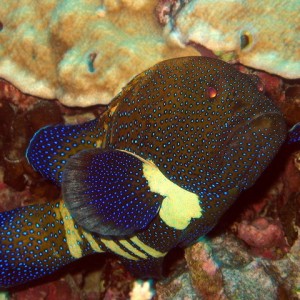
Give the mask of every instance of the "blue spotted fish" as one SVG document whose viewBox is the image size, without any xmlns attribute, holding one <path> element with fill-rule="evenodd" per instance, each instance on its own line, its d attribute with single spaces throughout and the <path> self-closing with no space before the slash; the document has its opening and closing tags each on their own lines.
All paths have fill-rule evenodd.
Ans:
<svg viewBox="0 0 300 300">
<path fill-rule="evenodd" d="M 251 77 L 241 73 L 228 64 L 216 59 L 201 57 L 186 57 L 163 61 L 135 77 L 114 99 L 105 113 L 95 120 L 83 124 L 49 126 L 41 129 L 33 136 L 27 151 L 27 158 L 31 165 L 46 178 L 62 187 L 62 199 L 55 202 L 18 208 L 0 215 L 0 287 L 9 287 L 22 284 L 52 273 L 63 266 L 89 254 L 106 252 L 115 253 L 135 276 L 159 278 L 162 274 L 162 262 L 169 250 L 175 247 L 186 247 L 211 230 L 241 192 L 252 185 L 273 158 L 286 137 L 286 126 L 281 114 L 271 101 L 259 91 L 257 82 Z"/>
</svg>

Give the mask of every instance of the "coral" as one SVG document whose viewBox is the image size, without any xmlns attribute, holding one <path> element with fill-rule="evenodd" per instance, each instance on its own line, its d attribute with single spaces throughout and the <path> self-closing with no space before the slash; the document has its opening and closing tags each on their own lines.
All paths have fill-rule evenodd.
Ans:
<svg viewBox="0 0 300 300">
<path fill-rule="evenodd" d="M 265 257 L 276 259 L 281 258 L 288 251 L 298 237 L 298 229 L 300 217 L 300 185 L 299 158 L 300 154 L 299 150 L 290 149 L 284 146 L 272 165 L 257 183 L 257 188 L 247 193 L 249 200 L 256 196 L 254 201 L 249 201 L 240 217 L 232 227 L 239 237 L 249 245 L 253 254 Z M 269 186 L 260 196 L 257 191 L 263 187 L 270 179 Z M 247 196 L 244 201 L 247 203 Z M 274 174 L 278 175 L 274 179 Z"/>
<path fill-rule="evenodd" d="M 151 300 L 154 294 L 151 287 L 151 282 L 147 281 L 144 282 L 136 281 L 135 280 L 134 285 L 132 290 L 129 294 L 130 296 L 130 300 Z"/>
<path fill-rule="evenodd" d="M 44 98 L 58 98 L 64 105 L 75 106 L 85 106 L 108 103 L 132 77 L 156 63 L 167 58 L 197 54 L 196 50 L 167 44 L 162 34 L 162 29 L 159 25 L 154 13 L 156 2 L 149 0 L 132 1 L 134 0 L 110 1 L 75 1 L 38 1 L 24 0 L 16 2 L 8 0 L 0 8 L 2 30 L 0 30 L 0 76 L 11 82 L 26 93 Z"/>
<path fill-rule="evenodd" d="M 211 254 L 211 250 L 205 242 L 199 242 L 192 247 L 186 249 L 185 253 L 185 257 L 190 270 L 192 281 L 195 288 L 198 294 L 205 299 L 209 300 L 218 299 L 225 299 L 223 291 L 223 284 L 222 275 L 217 264 L 213 259 Z"/>
<path fill-rule="evenodd" d="M 37 201 L 40 202 L 56 199 L 60 192 L 58 188 L 49 182 L 42 179 L 40 175 L 32 169 L 25 157 L 25 151 L 33 134 L 40 128 L 50 124 L 63 123 L 64 119 L 68 123 L 77 123 L 86 121 L 92 119 L 103 111 L 103 107 L 95 108 L 91 108 L 85 112 L 82 108 L 80 112 L 74 109 L 72 113 L 66 108 L 61 107 L 57 101 L 47 101 L 38 99 L 24 94 L 7 82 L 0 80 L 0 117 L 1 121 L 0 128 L 0 169 L 2 169 L 0 182 L 3 182 L 0 187 L 1 200 L 0 207 L 3 209 L 12 209 L 18 206 L 33 203 Z"/>
<path fill-rule="evenodd" d="M 170 10 L 171 17 L 164 16 L 161 22 L 169 21 L 164 30 L 171 40 L 176 41 L 180 44 L 184 45 L 192 43 L 206 47 L 224 59 L 237 60 L 243 64 L 288 78 L 300 78 L 300 33 L 299 29 L 300 17 L 299 11 L 300 7 L 300 1 L 292 1 L 270 0 L 262 2 L 258 0 L 240 1 L 234 1 L 190 0 L 183 8 L 179 7 L 177 14 Z"/>
<path fill-rule="evenodd" d="M 112 260 L 107 263 L 105 275 L 105 291 L 101 299 L 107 300 L 114 299 L 129 299 L 129 294 L 132 289 L 134 285 L 134 280 L 130 273 L 126 271 L 122 264 L 116 260 Z"/>
<path fill-rule="evenodd" d="M 257 258 L 249 251 L 245 244 L 240 241 L 231 234 L 221 234 L 215 238 L 209 238 L 208 244 L 199 243 L 186 250 L 186 256 L 189 270 L 176 266 L 176 274 L 171 274 L 167 279 L 156 284 L 156 294 L 155 299 L 195 299 L 199 299 L 199 294 L 206 292 L 205 287 L 210 290 L 218 286 L 221 295 L 230 299 L 240 299 L 244 297 L 248 299 L 257 299 L 263 295 L 263 299 L 295 299 L 300 296 L 299 288 L 300 284 L 299 268 L 300 260 L 300 240 L 298 236 L 286 232 L 286 228 L 293 226 L 293 230 L 299 230 L 300 221 L 299 206 L 299 184 L 300 180 L 299 165 L 299 150 L 289 154 L 288 160 L 283 160 L 281 156 L 274 161 L 275 165 L 282 165 L 283 170 L 280 174 L 270 173 L 279 177 L 270 190 L 261 200 L 252 204 L 252 212 L 244 215 L 243 220 L 251 224 L 252 220 L 259 216 L 267 213 L 268 218 L 279 219 L 286 235 L 289 234 L 291 248 L 288 254 L 277 260 Z M 73 293 L 67 299 L 78 299 L 79 295 L 83 299 L 128 299 L 130 290 L 132 290 L 133 280 L 116 260 L 106 259 L 104 270 L 95 263 L 102 259 L 98 257 L 91 257 L 89 264 L 85 261 L 78 265 L 77 269 L 80 274 L 66 275 L 60 278 L 56 276 L 55 281 L 45 284 L 43 280 L 37 285 L 21 291 L 12 291 L 11 299 L 23 299 L 27 295 L 42 295 L 55 295 L 57 290 L 63 295 L 72 288 Z M 32 100 L 6 83 L 1 91 L 2 99 L 0 113 L 3 108 L 7 113 L 2 114 L 5 118 L 1 126 L 5 126 L 2 132 L 3 136 L 9 135 L 8 129 L 13 122 L 16 114 L 23 114 L 32 113 L 30 120 L 35 120 L 43 110 L 34 109 L 42 104 L 38 99 Z M 15 192 L 2 182 L 0 200 L 1 210 L 8 210 L 21 205 L 30 200 L 30 193 L 32 189 Z M 64 119 L 77 123 L 83 121 L 85 110 L 72 108 L 61 108 Z M 211 285 L 192 278 L 202 278 L 207 272 Z M 49 185 L 42 188 L 48 197 L 54 186 Z M 53 101 L 45 104 L 46 112 L 50 110 L 50 103 L 56 108 L 57 103 Z M 61 118 L 61 114 L 56 109 L 51 118 Z M 223 290 L 219 284 L 219 278 L 220 272 L 223 277 Z M 1 168 L 5 173 L 12 172 L 12 178 L 15 171 Z M 39 179 L 32 177 L 33 185 L 37 184 Z M 225 230 L 229 227 L 221 223 L 220 226 Z M 282 91 L 271 93 L 275 95 L 282 95 Z M 258 187 L 253 194 L 258 198 Z M 93 108 L 90 112 L 98 111 L 99 108 Z M 287 85 L 279 84 L 278 89 Z M 34 130 L 40 126 L 44 126 L 40 122 Z M 30 123 L 26 123 L 25 127 L 30 127 Z M 285 101 L 281 104 L 284 108 Z M 204 266 L 203 270 L 198 266 Z M 266 91 L 271 89 L 267 86 Z M 68 268 L 68 272 L 73 270 Z M 82 279 L 73 279 L 78 277 Z M 228 213 L 232 214 L 233 210 Z"/>
<path fill-rule="evenodd" d="M 221 219 L 218 227 L 209 236 L 184 251 L 189 271 L 173 278 L 171 283 L 175 283 L 188 275 L 192 284 L 200 299 L 267 299 L 271 300 L 284 299 L 298 299 L 300 295 L 300 275 L 299 271 L 300 257 L 300 238 L 299 234 L 300 216 L 300 186 L 299 147 L 292 151 L 284 147 L 271 166 L 252 189 L 242 195 L 238 203 L 228 211 L 228 216 L 236 215 L 234 222 L 231 227 L 235 235 L 227 233 L 229 226 L 225 218 Z M 157 287 L 157 299 L 170 299 L 183 290 L 183 286 L 162 282 Z M 279 96 L 283 94 L 277 88 L 271 94 Z M 236 208 L 244 205 L 241 211 Z M 273 90 L 266 86 L 267 91 Z"/>
<path fill-rule="evenodd" d="M 165 25 L 169 22 L 171 21 L 171 19 L 182 6 L 185 3 L 189 1 L 190 0 L 179 1 L 181 0 L 159 0 L 155 10 L 156 12 L 157 17 L 160 24 Z"/>
<path fill-rule="evenodd" d="M 228 299 L 248 299 L 246 300 L 264 299 L 268 300 L 275 299 L 274 295 L 276 295 L 276 285 L 268 274 L 268 271 L 264 267 L 264 265 L 256 261 L 254 261 L 242 269 L 235 269 L 229 268 L 223 270 L 223 275 L 226 282 L 225 287 L 225 292 L 229 295 Z"/>
<path fill-rule="evenodd" d="M 3 300 L 9 300 L 9 293 L 7 292 L 0 292 L 0 299 Z"/>
</svg>

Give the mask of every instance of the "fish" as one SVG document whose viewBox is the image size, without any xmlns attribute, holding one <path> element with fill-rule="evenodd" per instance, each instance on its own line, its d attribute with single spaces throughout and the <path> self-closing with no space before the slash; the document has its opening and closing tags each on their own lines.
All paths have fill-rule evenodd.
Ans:
<svg viewBox="0 0 300 300">
<path fill-rule="evenodd" d="M 283 116 L 276 106 L 263 93 L 254 77 L 240 72 L 229 64 L 214 58 L 196 56 L 176 58 L 160 62 L 132 79 L 112 101 L 107 110 L 99 117 L 83 124 L 46 126 L 35 133 L 25 154 L 32 168 L 62 188 L 62 195 L 60 199 L 43 204 L 36 204 L 0 213 L 0 288 L 7 288 L 23 284 L 53 273 L 62 267 L 87 255 L 107 252 L 115 254 L 132 274 L 139 278 L 160 278 L 164 275 L 162 266 L 164 258 L 170 250 L 176 247 L 187 247 L 209 232 L 218 222 L 220 218 L 244 190 L 252 186 L 274 157 L 286 138 L 287 130 Z"/>
</svg>

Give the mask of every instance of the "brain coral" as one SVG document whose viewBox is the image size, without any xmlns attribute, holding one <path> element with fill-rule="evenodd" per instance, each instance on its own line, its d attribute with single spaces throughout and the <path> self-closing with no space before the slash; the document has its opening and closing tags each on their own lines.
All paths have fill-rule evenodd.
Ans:
<svg viewBox="0 0 300 300">
<path fill-rule="evenodd" d="M 243 64 L 288 78 L 300 78 L 300 0 L 249 0 L 245 1 L 239 0 L 225 0 L 221 1 L 213 0 L 191 0 L 169 20 L 166 31 L 172 38 L 183 44 L 190 42 L 196 43 L 206 47 L 222 57 L 237 60 Z"/>
<path fill-rule="evenodd" d="M 106 0 L 102 1 L 92 0 L 82 0 L 62 1 L 54 0 L 42 1 L 22 0 L 18 1 L 6 0 L 0 5 L 0 60 L 0 76 L 14 84 L 24 92 L 45 98 L 58 98 L 63 104 L 71 106 L 83 106 L 108 103 L 133 76 L 161 60 L 178 56 L 197 55 L 196 50 L 168 45 L 164 39 L 154 13 L 156 2 L 149 0 Z"/>
</svg>

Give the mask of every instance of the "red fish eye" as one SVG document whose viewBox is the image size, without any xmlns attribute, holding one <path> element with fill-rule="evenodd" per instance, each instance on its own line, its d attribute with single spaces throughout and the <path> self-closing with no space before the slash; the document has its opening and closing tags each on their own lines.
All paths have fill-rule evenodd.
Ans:
<svg viewBox="0 0 300 300">
<path fill-rule="evenodd" d="M 215 98 L 217 94 L 217 90 L 216 89 L 212 87 L 208 87 L 207 92 L 208 97 L 211 98 Z"/>
</svg>

